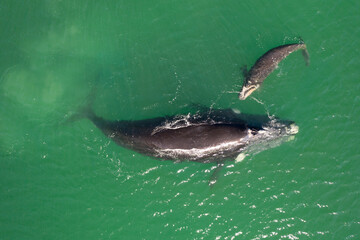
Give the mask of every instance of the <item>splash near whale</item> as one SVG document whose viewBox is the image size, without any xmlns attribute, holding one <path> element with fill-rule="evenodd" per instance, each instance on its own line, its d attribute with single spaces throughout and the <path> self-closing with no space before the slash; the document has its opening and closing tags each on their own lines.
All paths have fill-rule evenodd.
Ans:
<svg viewBox="0 0 360 240">
<path fill-rule="evenodd" d="M 257 89 L 258 89 L 263 82 L 270 74 L 273 70 L 277 68 L 278 64 L 290 54 L 296 51 L 301 49 L 304 58 L 307 66 L 309 63 L 309 55 L 305 44 L 306 43 L 290 44 L 279 46 L 270 50 L 260 57 L 249 71 L 246 70 L 246 67 L 243 69 L 244 81 L 242 88 L 239 94 L 239 100 L 245 100 L 249 96 Z"/>
</svg>

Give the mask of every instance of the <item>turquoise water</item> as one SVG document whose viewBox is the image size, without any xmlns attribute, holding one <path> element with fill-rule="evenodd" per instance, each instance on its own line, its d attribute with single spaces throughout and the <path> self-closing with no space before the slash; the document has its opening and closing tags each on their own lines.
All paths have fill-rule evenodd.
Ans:
<svg viewBox="0 0 360 240">
<path fill-rule="evenodd" d="M 293 239 L 359 239 L 360 233 L 360 139 L 360 81 L 360 18 L 358 1 L 293 1 L 287 4 L 282 1 L 174 1 L 54 1 L 47 0 L 22 1 L 4 0 L 0 5 L 0 239 Z M 108 119 L 141 119 L 188 112 L 191 103 L 222 108 L 235 108 L 245 113 L 270 114 L 295 121 L 300 128 L 295 140 L 252 156 L 237 164 L 230 161 L 220 173 L 218 182 L 210 189 L 207 184 L 214 165 L 208 164 L 158 161 L 120 147 L 109 140 L 89 121 L 84 119 L 70 124 L 62 124 L 84 102 L 96 88 L 94 108 L 97 114 Z M 292 53 L 266 80 L 260 89 L 251 95 L 264 104 L 250 98 L 245 101 L 238 101 L 237 92 L 242 84 L 241 65 L 251 66 L 265 51 L 282 44 L 296 42 L 301 36 L 308 46 L 311 63 L 306 68 L 300 52 Z"/>
</svg>

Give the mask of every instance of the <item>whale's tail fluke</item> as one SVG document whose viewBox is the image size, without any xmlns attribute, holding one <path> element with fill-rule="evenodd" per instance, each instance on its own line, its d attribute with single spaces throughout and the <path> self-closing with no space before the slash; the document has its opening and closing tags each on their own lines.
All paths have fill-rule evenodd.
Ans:
<svg viewBox="0 0 360 240">
<path fill-rule="evenodd" d="M 72 114 L 69 118 L 64 121 L 64 125 L 65 124 L 73 122 L 80 120 L 84 118 L 92 119 L 95 115 L 92 108 L 95 100 L 95 94 L 96 90 L 95 87 L 93 87 L 90 93 L 87 97 L 85 101 L 85 104 L 79 107 L 76 112 Z"/>
<path fill-rule="evenodd" d="M 69 123 L 74 122 L 80 120 L 84 118 L 88 118 L 90 119 L 92 118 L 94 114 L 90 105 L 86 105 L 79 108 L 79 109 L 66 120 L 65 123 Z"/>
</svg>

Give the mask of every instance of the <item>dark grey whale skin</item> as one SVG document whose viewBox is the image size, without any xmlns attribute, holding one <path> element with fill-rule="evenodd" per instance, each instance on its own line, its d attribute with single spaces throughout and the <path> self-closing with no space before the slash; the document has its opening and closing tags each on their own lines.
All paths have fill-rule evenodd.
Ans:
<svg viewBox="0 0 360 240">
<path fill-rule="evenodd" d="M 287 131 L 294 122 L 276 120 L 276 124 L 269 124 L 275 120 L 270 120 L 267 116 L 240 114 L 236 114 L 231 110 L 211 110 L 210 112 L 198 113 L 193 115 L 175 116 L 169 116 L 150 119 L 138 120 L 134 120 L 110 121 L 98 116 L 92 111 L 87 111 L 85 116 L 95 124 L 103 133 L 117 144 L 124 147 L 148 156 L 163 160 L 207 162 L 221 162 L 225 160 L 232 160 L 249 146 L 259 142 L 260 144 L 271 140 L 290 135 Z M 165 127 L 167 123 L 170 127 Z"/>
<path fill-rule="evenodd" d="M 305 43 L 298 43 L 296 44 L 290 44 L 279 46 L 270 50 L 260 57 L 255 63 L 249 72 L 244 71 L 244 76 L 245 80 L 241 90 L 239 94 L 239 99 L 244 100 L 254 91 L 258 88 L 269 75 L 278 65 L 278 64 L 290 54 L 295 51 L 301 49 L 307 66 L 309 63 L 309 56 L 306 47 Z"/>
</svg>

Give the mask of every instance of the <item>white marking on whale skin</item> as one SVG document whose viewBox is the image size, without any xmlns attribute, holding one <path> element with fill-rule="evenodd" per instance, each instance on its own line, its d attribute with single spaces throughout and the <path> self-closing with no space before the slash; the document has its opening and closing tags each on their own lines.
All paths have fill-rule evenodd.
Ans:
<svg viewBox="0 0 360 240">
<path fill-rule="evenodd" d="M 232 107 L 232 111 L 236 114 L 240 114 L 241 112 L 239 109 L 233 108 Z"/>
<path fill-rule="evenodd" d="M 238 141 L 234 141 L 221 144 L 218 145 L 205 148 L 201 148 L 183 149 L 165 149 L 157 150 L 158 154 L 161 156 L 167 155 L 170 156 L 184 155 L 193 158 L 195 157 L 198 158 L 204 157 L 210 155 L 216 155 L 217 153 L 221 154 L 222 151 L 225 151 L 238 146 L 245 143 L 246 142 L 244 142 L 240 140 Z"/>
<path fill-rule="evenodd" d="M 245 153 L 241 153 L 236 157 L 235 162 L 236 163 L 242 162 L 246 157 L 247 155 Z"/>
<path fill-rule="evenodd" d="M 253 92 L 257 89 L 258 89 L 260 85 L 258 84 L 256 85 L 244 86 L 241 91 L 239 95 L 239 99 L 241 100 L 245 100 L 248 96 L 250 96 L 252 92 Z"/>
<path fill-rule="evenodd" d="M 238 147 L 242 144 L 244 149 L 253 135 L 250 129 L 248 129 L 248 134 L 244 137 L 236 141 L 233 141 L 224 143 L 214 146 L 203 148 L 181 149 L 157 149 L 156 151 L 159 155 L 160 156 L 170 156 L 175 157 L 178 155 L 183 155 L 187 156 L 191 158 L 200 158 L 211 155 L 216 155 L 220 154 L 225 151 Z M 241 150 L 240 148 L 239 151 Z"/>
<path fill-rule="evenodd" d="M 299 132 L 299 127 L 295 124 L 291 124 L 290 127 L 290 129 L 287 129 L 289 134 L 295 135 L 296 134 Z"/>
<path fill-rule="evenodd" d="M 159 154 L 164 155 L 185 155 L 197 157 L 202 157 L 207 155 L 211 153 L 215 153 L 219 151 L 220 150 L 226 150 L 239 145 L 242 141 L 231 141 L 233 142 L 229 142 L 217 145 L 218 146 L 213 146 L 205 148 L 201 148 L 183 149 L 167 149 L 157 150 Z"/>
</svg>

